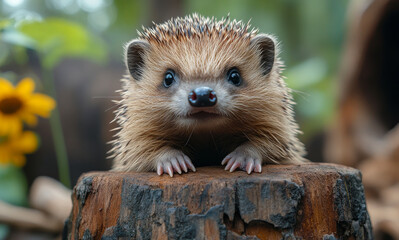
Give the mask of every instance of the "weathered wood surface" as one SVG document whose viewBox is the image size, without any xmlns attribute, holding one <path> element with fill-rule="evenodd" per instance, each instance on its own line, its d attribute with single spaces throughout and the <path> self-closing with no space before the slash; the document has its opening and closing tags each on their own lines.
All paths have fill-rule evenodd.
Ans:
<svg viewBox="0 0 399 240">
<path fill-rule="evenodd" d="M 208 167 L 198 168 L 197 172 L 170 177 L 166 175 L 160 177 L 153 173 L 129 173 L 95 172 L 83 174 L 73 192 L 73 207 L 70 217 L 65 226 L 64 238 L 69 239 L 239 239 L 372 239 L 371 225 L 366 206 L 360 171 L 351 168 L 330 164 L 307 164 L 298 166 L 289 165 L 285 166 L 270 165 L 264 167 L 262 173 L 248 175 L 244 172 L 229 173 L 218 167 Z"/>
</svg>

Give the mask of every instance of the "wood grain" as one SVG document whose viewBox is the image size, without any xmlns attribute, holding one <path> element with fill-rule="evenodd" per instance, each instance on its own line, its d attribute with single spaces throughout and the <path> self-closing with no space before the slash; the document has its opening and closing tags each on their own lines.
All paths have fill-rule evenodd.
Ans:
<svg viewBox="0 0 399 240">
<path fill-rule="evenodd" d="M 95 172 L 84 174 L 74 189 L 73 198 L 73 209 L 65 227 L 64 239 L 218 239 L 372 239 L 371 225 L 366 206 L 360 172 L 354 169 L 332 164 L 307 164 L 298 166 L 290 165 L 274 165 L 264 166 L 262 173 L 248 175 L 244 172 L 229 173 L 218 167 L 202 167 L 195 173 L 179 175 L 172 178 L 168 176 L 158 176 L 154 173 L 131 173 Z"/>
</svg>

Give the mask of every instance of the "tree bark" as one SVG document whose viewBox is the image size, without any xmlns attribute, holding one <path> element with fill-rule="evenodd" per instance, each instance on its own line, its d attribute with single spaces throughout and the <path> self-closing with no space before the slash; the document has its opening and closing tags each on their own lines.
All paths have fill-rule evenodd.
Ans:
<svg viewBox="0 0 399 240">
<path fill-rule="evenodd" d="M 93 172 L 82 175 L 73 191 L 73 208 L 64 230 L 64 239 L 238 239 L 372 239 L 372 231 L 364 195 L 360 171 L 350 168 L 332 164 L 306 164 L 297 166 L 291 165 L 265 165 L 261 174 L 248 175 L 244 172 L 228 172 L 219 167 L 208 167 L 198 168 L 197 172 L 170 177 L 166 175 L 158 176 L 153 172 L 137 173 Z"/>
</svg>

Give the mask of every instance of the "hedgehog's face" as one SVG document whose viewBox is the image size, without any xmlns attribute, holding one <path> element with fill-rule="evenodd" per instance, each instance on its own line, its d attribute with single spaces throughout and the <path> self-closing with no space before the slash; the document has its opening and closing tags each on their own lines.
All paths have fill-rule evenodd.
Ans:
<svg viewBox="0 0 399 240">
<path fill-rule="evenodd" d="M 149 95 L 160 100 L 151 107 L 156 108 L 164 112 L 162 118 L 171 121 L 176 125 L 186 129 L 196 128 L 201 129 L 217 128 L 229 126 L 229 122 L 252 117 L 254 116 L 245 116 L 245 112 L 256 112 L 257 108 L 265 107 L 257 95 L 267 92 L 273 85 L 268 81 L 273 72 L 273 67 L 275 60 L 275 44 L 271 37 L 262 34 L 251 38 L 230 38 L 206 37 L 172 41 L 161 43 L 142 40 L 135 40 L 128 45 L 127 52 L 127 65 L 133 81 L 132 85 L 139 89 L 145 89 L 144 95 Z M 136 97 L 143 92 L 135 90 Z M 255 101 L 253 97 L 258 97 Z"/>
</svg>

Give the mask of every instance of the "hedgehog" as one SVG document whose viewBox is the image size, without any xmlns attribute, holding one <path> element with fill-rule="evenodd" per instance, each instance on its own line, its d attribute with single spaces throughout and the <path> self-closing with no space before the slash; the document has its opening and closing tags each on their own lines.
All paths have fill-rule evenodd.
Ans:
<svg viewBox="0 0 399 240">
<path fill-rule="evenodd" d="M 138 33 L 138 38 L 131 41 L 125 46 L 125 60 L 127 72 L 122 81 L 121 100 L 117 101 L 118 108 L 115 119 L 118 126 L 110 156 L 113 160 L 113 171 L 123 172 L 132 171 L 156 171 L 160 176 L 164 173 L 171 175 L 196 170 L 196 166 L 225 165 L 225 170 L 232 172 L 239 169 L 248 173 L 261 172 L 263 164 L 300 164 L 306 162 L 304 146 L 297 137 L 300 132 L 294 117 L 292 92 L 286 85 L 282 76 L 283 63 L 278 57 L 279 45 L 274 35 L 259 33 L 247 23 L 226 18 L 220 20 L 193 14 L 182 18 L 175 18 L 161 24 L 156 24 Z"/>
</svg>

